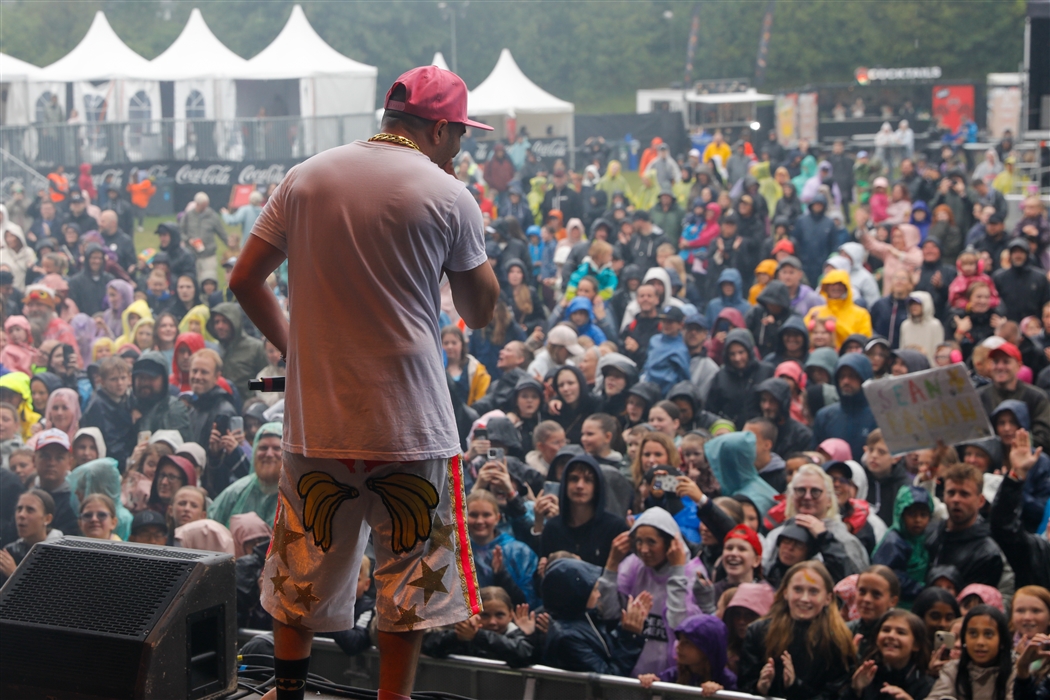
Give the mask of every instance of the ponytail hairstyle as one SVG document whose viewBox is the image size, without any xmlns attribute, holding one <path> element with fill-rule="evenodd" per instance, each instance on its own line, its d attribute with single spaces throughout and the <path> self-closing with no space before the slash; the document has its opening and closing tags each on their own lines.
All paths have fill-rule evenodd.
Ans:
<svg viewBox="0 0 1050 700">
<path fill-rule="evenodd" d="M 1004 613 L 997 608 L 986 605 L 978 605 L 969 611 L 964 617 L 961 630 L 962 650 L 959 660 L 955 684 L 955 695 L 961 700 L 973 700 L 974 696 L 970 671 L 970 666 L 973 662 L 967 650 L 966 639 L 968 628 L 973 618 L 979 616 L 986 616 L 992 619 L 998 628 L 999 640 L 999 650 L 998 657 L 994 663 L 998 668 L 992 700 L 1007 700 L 1007 687 L 1012 671 L 1012 636 L 1009 630 L 1009 623 Z"/>
</svg>

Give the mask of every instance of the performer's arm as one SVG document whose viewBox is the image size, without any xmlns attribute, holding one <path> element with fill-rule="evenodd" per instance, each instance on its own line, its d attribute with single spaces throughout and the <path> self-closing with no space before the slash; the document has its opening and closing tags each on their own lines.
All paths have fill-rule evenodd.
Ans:
<svg viewBox="0 0 1050 700">
<path fill-rule="evenodd" d="M 259 330 L 284 355 L 287 351 L 289 325 L 276 297 L 266 285 L 266 279 L 286 258 L 282 251 L 255 235 L 249 235 L 228 281 L 243 310 Z"/>
<path fill-rule="evenodd" d="M 500 291 L 497 279 L 490 264 L 486 261 L 472 270 L 457 272 L 445 270 L 449 280 L 455 307 L 468 326 L 473 329 L 482 329 L 491 322 Z M 240 267 L 240 259 L 236 265 Z M 239 292 L 234 290 L 240 298 Z"/>
</svg>

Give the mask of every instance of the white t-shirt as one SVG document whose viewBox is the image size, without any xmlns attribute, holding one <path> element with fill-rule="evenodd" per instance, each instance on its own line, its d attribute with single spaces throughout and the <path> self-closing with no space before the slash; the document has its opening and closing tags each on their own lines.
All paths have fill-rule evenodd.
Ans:
<svg viewBox="0 0 1050 700">
<path fill-rule="evenodd" d="M 320 153 L 292 169 L 267 203 L 251 233 L 287 253 L 290 327 L 284 421 L 283 449 L 310 457 L 404 461 L 447 458 L 459 452 L 459 440 L 443 365 L 438 323 L 442 269 L 465 272 L 487 262 L 482 213 L 462 182 L 447 174 L 420 152 L 401 146 L 372 142 L 357 142 Z"/>
</svg>

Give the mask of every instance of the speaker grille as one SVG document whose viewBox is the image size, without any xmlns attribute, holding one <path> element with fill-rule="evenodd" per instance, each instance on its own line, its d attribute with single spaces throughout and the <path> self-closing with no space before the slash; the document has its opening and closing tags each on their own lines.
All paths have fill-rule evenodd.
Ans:
<svg viewBox="0 0 1050 700">
<path fill-rule="evenodd" d="M 191 561 L 197 561 L 214 557 L 214 552 L 201 552 L 171 547 L 160 549 L 149 547 L 141 547 L 129 544 L 103 540 L 92 540 L 84 538 L 62 539 L 48 543 L 55 546 L 72 547 L 78 549 L 92 549 L 119 553 L 140 555 L 155 558 L 175 559 Z"/>
<path fill-rule="evenodd" d="M 194 563 L 137 557 L 113 556 L 117 552 L 148 548 L 126 548 L 122 545 L 101 546 L 111 551 L 85 551 L 78 541 L 76 549 L 61 547 L 44 547 L 23 562 L 24 572 L 6 588 L 0 608 L 0 621 L 16 623 L 26 623 L 102 633 L 141 640 L 146 637 L 194 567 Z M 155 557 L 158 550 L 148 550 Z"/>
</svg>

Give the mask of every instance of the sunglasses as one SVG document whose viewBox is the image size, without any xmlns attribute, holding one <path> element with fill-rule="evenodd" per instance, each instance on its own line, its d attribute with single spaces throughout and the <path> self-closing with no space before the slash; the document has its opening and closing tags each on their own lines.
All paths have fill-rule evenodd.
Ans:
<svg viewBox="0 0 1050 700">
<path fill-rule="evenodd" d="M 816 499 L 820 498 L 824 493 L 823 489 L 814 487 L 810 488 L 802 487 L 795 487 L 793 491 L 795 495 L 801 498 L 806 498 L 808 493 L 810 498 Z"/>
<path fill-rule="evenodd" d="M 110 513 L 103 511 L 97 511 L 93 512 L 84 512 L 80 514 L 80 519 L 87 521 L 92 520 L 105 521 L 110 517 Z"/>
</svg>

